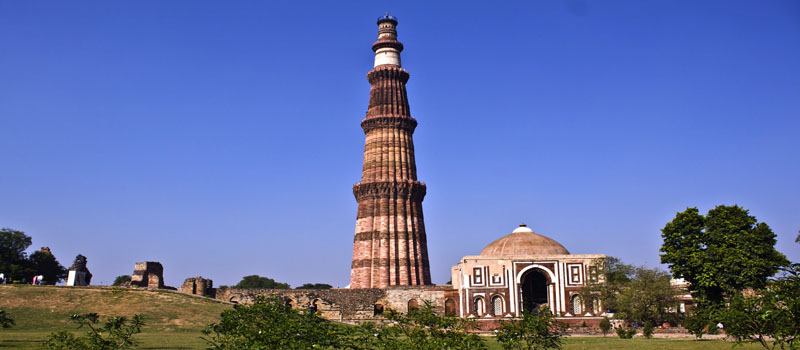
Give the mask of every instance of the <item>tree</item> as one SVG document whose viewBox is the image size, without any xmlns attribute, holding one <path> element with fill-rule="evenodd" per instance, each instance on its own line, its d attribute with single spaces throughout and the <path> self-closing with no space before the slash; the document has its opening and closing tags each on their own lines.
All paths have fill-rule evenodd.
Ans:
<svg viewBox="0 0 800 350">
<path fill-rule="evenodd" d="M 604 307 L 616 313 L 617 299 L 622 291 L 630 282 L 635 273 L 636 268 L 632 265 L 628 265 L 623 263 L 617 258 L 609 256 L 594 262 L 593 267 L 597 268 L 597 272 L 600 276 L 587 282 L 587 285 L 581 290 L 581 300 L 591 300 L 597 295 L 603 302 Z"/>
<path fill-rule="evenodd" d="M 83 336 L 77 337 L 72 333 L 67 331 L 61 331 L 56 333 L 52 333 L 45 342 L 46 349 L 57 350 L 80 349 L 87 350 L 119 350 L 135 348 L 137 343 L 133 340 L 133 336 L 141 332 L 141 328 L 144 324 L 141 319 L 140 315 L 135 315 L 129 320 L 122 316 L 108 318 L 102 326 L 98 327 L 99 317 L 96 313 L 82 314 L 84 315 L 74 314 L 70 316 L 70 320 L 78 324 L 78 328 L 86 327 L 88 330 Z"/>
<path fill-rule="evenodd" d="M 785 268 L 786 275 L 775 280 L 763 289 L 733 294 L 729 299 L 730 306 L 719 312 L 719 317 L 728 335 L 735 338 L 738 343 L 753 341 L 757 342 L 767 349 L 784 348 L 795 349 L 800 348 L 800 264 L 793 264 Z"/>
<path fill-rule="evenodd" d="M 536 311 L 528 312 L 524 312 L 522 318 L 505 321 L 499 327 L 497 333 L 497 340 L 505 350 L 520 349 L 534 350 L 557 349 L 561 349 L 563 341 L 564 328 L 555 319 L 547 307 L 543 307 Z"/>
<path fill-rule="evenodd" d="M 327 284 L 315 283 L 306 283 L 294 289 L 313 289 L 317 290 L 332 289 L 332 285 Z"/>
<path fill-rule="evenodd" d="M 456 349 L 467 350 L 485 350 L 486 346 L 477 334 L 468 332 L 469 327 L 475 327 L 472 321 L 453 316 L 443 315 L 437 312 L 430 301 L 425 300 L 422 305 L 411 309 L 405 314 L 392 310 L 388 311 L 387 318 L 395 324 L 393 326 L 401 336 L 396 340 L 402 341 L 400 349 L 431 350 L 452 350 Z"/>
<path fill-rule="evenodd" d="M 250 275 L 245 277 L 236 285 L 232 288 L 245 289 L 290 289 L 289 284 L 277 282 L 270 278 L 258 276 L 259 275 Z"/>
<path fill-rule="evenodd" d="M 690 284 L 688 288 L 696 302 L 697 307 L 717 309 L 723 304 L 724 295 L 750 288 L 760 289 L 765 286 L 768 278 L 776 273 L 779 267 L 789 264 L 784 255 L 775 250 L 776 236 L 767 224 L 760 222 L 745 209 L 736 205 L 732 206 L 720 205 L 709 211 L 705 216 L 700 215 L 696 207 L 677 213 L 676 217 L 662 229 L 663 244 L 661 248 L 661 262 L 668 265 L 674 277 L 684 279 Z"/>
<path fill-rule="evenodd" d="M 231 310 L 227 310 L 222 313 L 220 322 L 210 324 L 203 331 L 204 339 L 212 349 L 220 350 L 249 349 L 322 349 L 338 346 L 337 326 L 312 313 L 295 310 L 277 297 L 267 298 L 261 296 L 256 298 L 252 305 L 239 305 Z"/>
<path fill-rule="evenodd" d="M 605 337 L 609 332 L 612 326 L 608 317 L 604 317 L 601 321 L 599 325 L 599 327 L 601 330 L 604 336 Z"/>
<path fill-rule="evenodd" d="M 30 266 L 25 250 L 32 244 L 31 237 L 24 234 L 24 232 L 3 227 L 0 231 L 0 271 L 6 275 L 6 278 L 12 281 L 22 279 L 34 275 L 34 271 Z"/>
<path fill-rule="evenodd" d="M 41 247 L 43 248 L 31 254 L 29 259 L 30 265 L 36 273 L 34 274 L 42 275 L 45 283 L 50 285 L 54 285 L 67 277 L 67 271 L 56 259 L 48 247 Z"/>
<path fill-rule="evenodd" d="M 665 321 L 676 321 L 676 314 L 667 310 L 677 305 L 677 297 L 680 291 L 671 285 L 669 273 L 661 270 L 628 265 L 613 257 L 607 257 L 594 264 L 600 274 L 601 278 L 589 282 L 581 291 L 581 300 L 590 300 L 598 295 L 604 306 L 614 312 L 616 316 L 631 322 L 659 324 Z"/>
<path fill-rule="evenodd" d="M 685 327 L 689 333 L 695 335 L 697 339 L 702 338 L 702 335 L 705 334 L 706 330 L 710 328 L 709 326 L 712 322 L 710 315 L 710 313 L 703 309 L 696 309 L 693 313 L 687 316 L 685 320 Z"/>
<path fill-rule="evenodd" d="M 131 276 L 129 275 L 118 275 L 113 282 L 112 286 L 119 286 L 123 284 L 123 283 L 130 282 L 131 280 Z"/>
<path fill-rule="evenodd" d="M 675 313 L 668 311 L 677 305 L 678 290 L 670 284 L 670 275 L 666 272 L 656 268 L 650 269 L 643 267 L 637 267 L 633 276 L 629 282 L 621 286 L 614 302 L 613 308 L 617 311 L 616 316 L 631 322 L 636 322 L 643 325 L 648 324 L 655 325 L 666 321 L 675 322 Z"/>
<path fill-rule="evenodd" d="M 9 328 L 14 325 L 15 325 L 15 321 L 8 316 L 5 310 L 0 310 L 0 328 Z"/>
</svg>

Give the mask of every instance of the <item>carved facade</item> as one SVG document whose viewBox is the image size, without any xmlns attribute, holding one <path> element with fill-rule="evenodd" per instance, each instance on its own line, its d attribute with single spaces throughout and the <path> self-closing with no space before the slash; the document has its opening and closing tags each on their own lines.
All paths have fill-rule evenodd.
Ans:
<svg viewBox="0 0 800 350">
<path fill-rule="evenodd" d="M 523 225 L 510 234 L 490 244 L 478 256 L 466 256 L 451 270 L 453 287 L 458 290 L 457 314 L 463 317 L 472 318 L 492 324 L 499 319 L 521 316 L 522 312 L 546 307 L 560 320 L 573 325 L 598 325 L 606 313 L 598 298 L 592 297 L 585 301 L 580 295 L 581 290 L 589 281 L 598 282 L 599 274 L 596 267 L 598 260 L 606 257 L 601 254 L 571 254 L 556 241 L 536 233 Z"/>
</svg>

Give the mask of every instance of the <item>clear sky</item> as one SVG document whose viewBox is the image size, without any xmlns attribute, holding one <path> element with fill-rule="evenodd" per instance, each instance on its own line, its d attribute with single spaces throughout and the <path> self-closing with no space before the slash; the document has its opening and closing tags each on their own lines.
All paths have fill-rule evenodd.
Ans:
<svg viewBox="0 0 800 350">
<path fill-rule="evenodd" d="M 96 284 L 109 284 L 115 276 L 132 273 L 135 261 L 161 261 L 167 283 L 176 287 L 187 277 L 203 275 L 219 285 L 236 283 L 243 275 L 259 274 L 296 286 L 306 282 L 348 284 L 357 204 L 350 187 L 360 179 L 364 136 L 359 124 L 366 111 L 377 17 L 387 11 L 398 17 L 404 67 L 412 74 L 407 87 L 413 116 L 419 121 L 415 141 L 419 179 L 429 186 L 424 205 L 433 282 L 447 283 L 450 266 L 525 222 L 537 232 L 557 240 L 573 253 L 606 253 L 633 264 L 659 266 L 660 229 L 684 208 L 696 206 L 704 213 L 718 204 L 740 204 L 778 233 L 777 248 L 794 261 L 800 261 L 800 245 L 794 243 L 800 220 L 800 1 L 481 1 L 477 2 L 341 1 L 0 1 L 0 226 L 22 230 L 34 238 L 31 251 L 47 245 L 66 267 L 79 252 L 86 255 Z"/>
</svg>

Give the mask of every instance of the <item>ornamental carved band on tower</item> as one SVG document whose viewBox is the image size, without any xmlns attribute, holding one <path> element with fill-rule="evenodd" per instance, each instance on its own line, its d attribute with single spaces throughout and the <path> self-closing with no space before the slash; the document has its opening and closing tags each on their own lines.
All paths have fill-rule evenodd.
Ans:
<svg viewBox="0 0 800 350">
<path fill-rule="evenodd" d="M 350 288 L 384 288 L 401 285 L 431 285 L 426 238 L 422 208 L 422 202 L 426 193 L 426 185 L 417 179 L 412 135 L 418 122 L 411 117 L 405 85 L 409 78 L 409 73 L 401 68 L 400 53 L 404 47 L 397 39 L 397 19 L 388 15 L 378 18 L 378 40 L 371 46 L 375 54 L 375 66 L 367 75 L 371 88 L 367 113 L 361 124 L 366 137 L 361 181 L 353 186 L 353 190 L 358 206 L 354 243 Z"/>
</svg>

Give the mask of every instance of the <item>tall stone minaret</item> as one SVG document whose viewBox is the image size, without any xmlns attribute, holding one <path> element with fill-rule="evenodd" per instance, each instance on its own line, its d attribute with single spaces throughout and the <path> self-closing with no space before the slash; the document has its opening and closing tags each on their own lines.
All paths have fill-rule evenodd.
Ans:
<svg viewBox="0 0 800 350">
<path fill-rule="evenodd" d="M 426 185 L 417 179 L 412 135 L 418 123 L 410 114 L 405 85 L 409 78 L 409 73 L 401 67 L 400 53 L 404 47 L 397 39 L 397 19 L 387 14 L 378 19 L 378 39 L 372 46 L 375 56 L 374 67 L 367 75 L 371 88 L 367 113 L 361 124 L 366 136 L 362 180 L 352 188 L 358 204 L 350 288 L 384 288 L 397 285 L 431 285 L 427 248 L 422 208 L 422 202 L 426 192 Z"/>
</svg>

